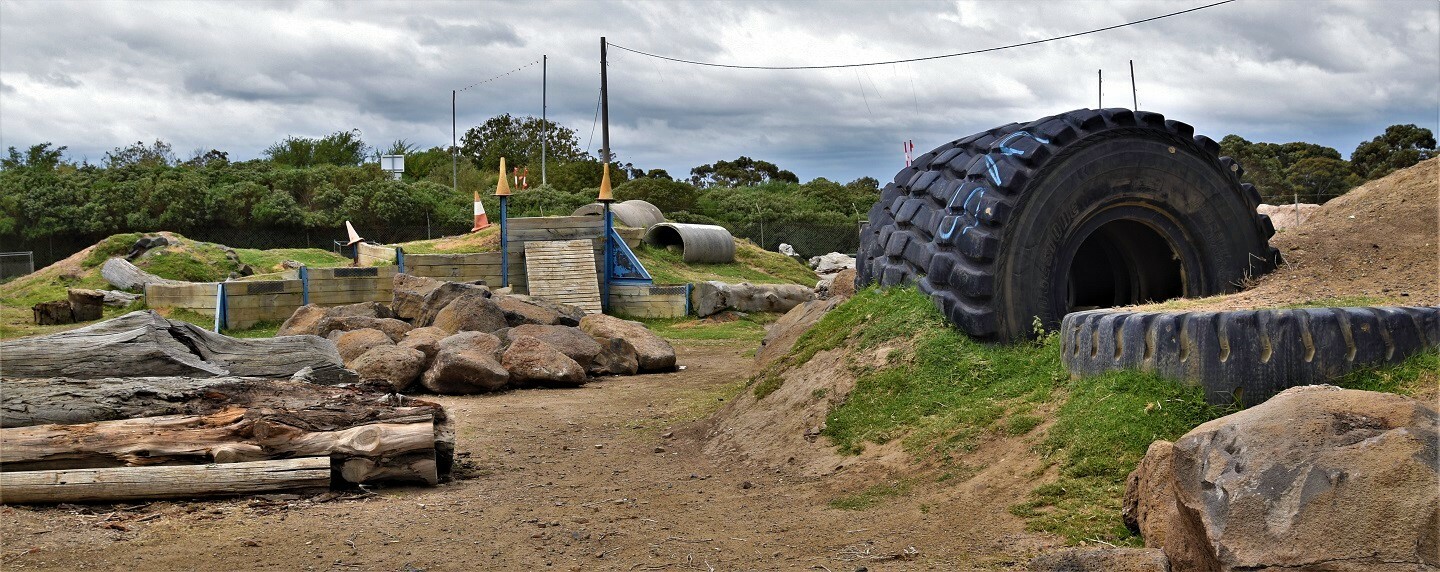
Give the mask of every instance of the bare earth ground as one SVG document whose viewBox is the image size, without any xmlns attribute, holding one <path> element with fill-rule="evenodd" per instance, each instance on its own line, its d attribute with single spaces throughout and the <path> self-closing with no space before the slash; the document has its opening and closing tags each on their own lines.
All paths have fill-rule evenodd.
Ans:
<svg viewBox="0 0 1440 572">
<path fill-rule="evenodd" d="M 863 512 L 828 508 L 829 501 L 885 481 L 885 465 L 850 456 L 823 477 L 751 463 L 723 453 L 703 453 L 701 437 L 713 428 L 695 422 L 731 400 L 751 367 L 746 344 L 695 341 L 676 344 L 684 372 L 611 379 L 572 390 L 524 390 L 492 395 L 441 398 L 457 424 L 458 451 L 470 454 L 472 477 L 433 488 L 386 488 L 372 496 L 331 500 L 258 498 L 196 502 L 157 502 L 134 506 L 6 507 L 0 510 L 1 567 L 7 570 L 664 570 L 1016 570 L 1042 547 L 1059 544 L 1054 538 L 1023 532 L 1020 520 L 1004 512 L 1014 493 L 999 495 L 985 486 L 1029 490 L 1012 466 L 1009 483 L 995 483 L 996 474 L 944 486 L 916 486 L 914 492 L 886 498 Z M 811 453 L 826 456 L 823 437 Z"/>
</svg>

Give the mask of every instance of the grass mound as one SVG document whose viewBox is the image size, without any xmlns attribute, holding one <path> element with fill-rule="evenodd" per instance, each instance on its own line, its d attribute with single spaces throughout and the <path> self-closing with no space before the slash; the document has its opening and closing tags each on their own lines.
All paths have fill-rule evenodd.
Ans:
<svg viewBox="0 0 1440 572">
<path fill-rule="evenodd" d="M 1199 424 L 1231 411 L 1206 404 L 1202 391 L 1142 372 L 1114 372 L 1093 378 L 1070 380 L 1060 361 L 1058 336 L 1043 334 L 1034 342 L 1007 345 L 979 343 L 951 328 L 928 298 L 912 288 L 872 289 L 862 291 L 827 314 L 797 341 L 786 362 L 799 365 L 824 350 L 850 346 L 857 352 L 898 343 L 908 350 L 891 352 L 885 365 L 860 370 L 852 394 L 829 412 L 823 433 L 842 453 L 860 453 L 868 443 L 883 444 L 897 439 L 906 450 L 941 469 L 940 482 L 966 474 L 966 456 L 988 440 L 1035 433 L 1027 450 L 1013 453 L 1039 456 L 1046 461 L 1028 498 L 1016 499 L 1011 512 L 1026 519 L 1029 529 L 1057 533 L 1073 543 L 1098 540 L 1115 544 L 1139 545 L 1140 541 L 1122 525 L 1119 508 L 1125 479 L 1154 439 L 1174 440 Z M 1358 371 L 1336 383 L 1346 387 L 1419 395 L 1435 392 L 1440 355 L 1430 351 L 1395 367 Z"/>
</svg>

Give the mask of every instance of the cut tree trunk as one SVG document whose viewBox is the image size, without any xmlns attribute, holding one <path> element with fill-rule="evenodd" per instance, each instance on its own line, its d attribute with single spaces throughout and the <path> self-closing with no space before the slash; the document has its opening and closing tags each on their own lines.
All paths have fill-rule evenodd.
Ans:
<svg viewBox="0 0 1440 572">
<path fill-rule="evenodd" d="M 188 323 L 169 320 L 152 311 L 138 311 L 82 328 L 50 335 L 10 340 L 3 343 L 5 360 L 0 373 L 8 377 L 54 377 L 93 378 L 114 376 L 118 372 L 140 376 L 179 376 L 206 377 L 227 375 L 265 377 L 289 377 L 308 367 L 311 379 L 321 383 L 354 382 L 355 374 L 345 368 L 333 343 L 317 336 L 289 336 L 266 339 L 238 339 L 214 333 Z"/>
<path fill-rule="evenodd" d="M 105 295 L 102 291 L 86 289 L 68 289 L 67 298 L 72 310 L 73 317 L 76 322 L 86 322 L 102 319 Z"/>
<path fill-rule="evenodd" d="M 167 416 L 207 416 L 234 408 L 248 409 L 245 418 L 259 423 L 271 440 L 291 429 L 300 433 L 329 435 L 312 439 L 349 442 L 369 436 L 337 433 L 374 424 L 386 425 L 378 436 L 388 443 L 380 454 L 337 455 L 337 469 L 354 482 L 401 479 L 408 475 L 448 476 L 453 463 L 454 439 L 444 408 L 435 403 L 356 387 L 324 386 L 288 380 L 224 377 L 208 378 L 156 377 L 146 378 L 69 379 L 65 378 L 23 379 L 0 378 L 0 424 L 7 428 L 28 427 L 45 424 L 77 424 Z M 420 439 L 423 433 L 419 420 L 428 420 L 431 455 L 417 447 L 415 454 L 393 455 L 383 451 L 411 450 L 406 442 Z M 194 459 L 179 443 L 162 444 L 160 449 L 150 447 L 148 457 L 158 457 L 160 451 Z M 25 452 L 0 451 L 4 458 L 41 458 L 45 450 L 25 448 Z M 301 456 L 300 444 L 268 446 L 286 456 Z M 407 425 L 399 438 L 388 425 Z M 112 452 L 126 443 L 112 440 L 108 446 Z M 137 440 L 130 445 L 152 439 L 133 432 Z M 220 452 L 221 458 L 234 460 L 232 453 Z M 0 464 L 0 471 L 22 469 Z M 10 435 L 11 429 L 3 429 L 0 435 Z M 240 448 L 235 455 L 251 449 Z"/>
<path fill-rule="evenodd" d="M 304 458 L 206 465 L 105 468 L 0 473 L 0 503 L 110 502 L 143 499 L 224 496 L 287 490 L 311 490 L 328 488 L 331 477 L 331 460 L 324 457 Z"/>
<path fill-rule="evenodd" d="M 33 317 L 33 323 L 37 325 L 58 325 L 74 323 L 73 311 L 68 300 L 58 300 L 38 303 L 32 307 Z"/>
<path fill-rule="evenodd" d="M 334 431 L 311 431 L 289 424 L 286 414 L 234 407 L 204 416 L 165 416 L 71 425 L 50 425 L 0 429 L 0 472 L 114 467 L 243 462 L 327 455 L 348 481 L 359 483 L 386 480 L 438 483 L 433 417 L 423 410 L 399 411 L 408 415 L 376 423 L 365 423 Z"/>
</svg>

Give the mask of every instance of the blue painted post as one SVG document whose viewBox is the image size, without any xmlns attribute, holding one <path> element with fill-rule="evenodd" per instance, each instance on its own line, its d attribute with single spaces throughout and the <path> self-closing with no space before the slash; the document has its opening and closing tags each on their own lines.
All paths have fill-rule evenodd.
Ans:
<svg viewBox="0 0 1440 572">
<path fill-rule="evenodd" d="M 298 270 L 299 278 L 302 283 L 302 305 L 309 305 L 309 290 L 308 267 L 302 265 Z"/>
<path fill-rule="evenodd" d="M 509 287 L 508 264 L 508 215 L 507 211 L 508 201 L 508 195 L 500 195 L 500 199 L 501 246 L 501 287 Z"/>
<path fill-rule="evenodd" d="M 226 323 L 225 284 L 224 281 L 217 284 L 217 293 L 215 315 L 214 332 L 219 333 L 225 327 Z"/>
<path fill-rule="evenodd" d="M 611 244 L 613 228 L 613 215 L 610 201 L 604 201 L 603 257 L 604 265 L 602 279 L 602 289 L 601 293 L 602 311 L 606 312 L 610 311 L 610 283 L 614 273 L 614 253 Z"/>
<path fill-rule="evenodd" d="M 403 248 L 397 246 L 395 249 L 396 253 L 397 267 L 397 271 L 402 274 L 405 273 L 405 261 Z"/>
</svg>

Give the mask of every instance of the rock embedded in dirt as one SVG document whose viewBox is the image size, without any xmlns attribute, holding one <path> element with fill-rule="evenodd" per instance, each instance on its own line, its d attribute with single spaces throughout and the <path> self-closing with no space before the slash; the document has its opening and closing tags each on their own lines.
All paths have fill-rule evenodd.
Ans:
<svg viewBox="0 0 1440 572">
<path fill-rule="evenodd" d="M 1430 404 L 1403 396 L 1322 386 L 1302 386 L 1286 390 L 1258 406 L 1202 424 L 1175 442 L 1172 463 L 1176 516 L 1166 529 L 1163 547 L 1176 570 L 1208 570 L 1321 569 L 1329 571 L 1408 571 L 1440 567 L 1440 494 L 1437 461 L 1440 417 Z M 1141 498 L 1140 504 L 1155 507 L 1168 499 Z M 1163 509 L 1151 509 L 1150 514 L 1163 514 Z"/>
<path fill-rule="evenodd" d="M 544 325 L 555 325 L 560 323 L 560 317 L 556 312 L 512 296 L 492 295 L 492 299 L 504 314 L 507 324 L 513 327 L 527 324 Z"/>
<path fill-rule="evenodd" d="M 1029 567 L 1030 572 L 1169 572 L 1171 568 L 1165 553 L 1158 549 L 1105 548 L 1101 549 L 1087 548 L 1070 548 L 1050 552 L 1039 555 L 1030 562 Z"/>
<path fill-rule="evenodd" d="M 540 307 L 557 315 L 557 325 L 577 327 L 586 314 L 585 310 L 573 305 L 559 303 L 548 300 L 522 295 L 510 294 L 511 298 Z"/>
<path fill-rule="evenodd" d="M 587 369 L 590 375 L 634 375 L 640 370 L 634 347 L 622 339 L 611 338 L 613 339 L 597 339 L 600 345 L 601 350 L 590 363 Z"/>
<path fill-rule="evenodd" d="M 370 349 L 348 364 L 358 374 L 361 383 L 381 385 L 392 391 L 399 392 L 408 390 L 418 379 L 424 370 L 426 356 L 421 350 L 395 345 L 378 345 Z"/>
<path fill-rule="evenodd" d="M 383 332 L 377 329 L 369 328 L 363 328 L 355 330 L 340 332 L 334 341 L 342 359 L 352 370 L 354 361 L 374 347 L 385 345 L 393 345 L 393 340 Z"/>
<path fill-rule="evenodd" d="M 427 369 L 440 348 L 440 342 L 450 334 L 441 329 L 432 326 L 430 327 L 416 328 L 409 331 L 396 345 L 401 347 L 419 350 L 425 355 L 425 359 L 423 369 Z"/>
<path fill-rule="evenodd" d="M 326 309 L 316 304 L 307 304 L 296 309 L 289 318 L 285 320 L 277 331 L 276 336 L 311 335 L 319 335 L 319 322 L 326 317 Z"/>
<path fill-rule="evenodd" d="M 488 293 L 469 292 L 452 301 L 436 314 L 432 325 L 453 334 L 464 331 L 491 332 L 507 327 L 505 316 L 498 306 L 489 297 Z"/>
<path fill-rule="evenodd" d="M 854 269 L 856 266 L 856 258 L 848 254 L 836 252 L 832 252 L 824 255 L 813 257 L 809 260 L 809 265 L 818 275 L 831 274 L 839 272 L 846 269 Z"/>
<path fill-rule="evenodd" d="M 416 319 L 421 313 L 426 297 L 443 283 L 436 279 L 399 273 L 393 277 L 391 309 L 398 318 L 410 320 Z"/>
<path fill-rule="evenodd" d="M 585 380 L 585 370 L 578 363 L 550 345 L 532 336 L 520 335 L 514 337 L 503 355 L 501 364 L 510 374 L 511 382 L 516 385 L 543 385 L 576 386 L 583 384 Z"/>
<path fill-rule="evenodd" d="M 327 308 L 313 304 L 308 304 L 300 307 L 283 323 L 275 336 L 316 335 L 329 338 L 332 332 L 371 328 L 382 330 L 394 341 L 399 341 L 413 326 L 398 319 L 363 315 L 369 313 L 378 314 L 388 312 L 383 305 L 373 302 Z"/>
<path fill-rule="evenodd" d="M 576 362 L 583 368 L 588 370 L 597 355 L 601 353 L 602 347 L 594 338 L 577 328 L 554 325 L 527 325 L 514 326 L 507 333 L 507 338 L 513 340 L 524 335 L 536 338 L 559 351 Z"/>
<path fill-rule="evenodd" d="M 1177 517 L 1174 496 L 1172 463 L 1173 455 L 1173 442 L 1158 440 L 1151 444 L 1138 466 L 1128 477 L 1122 502 L 1122 519 L 1129 529 L 1142 535 L 1147 548 L 1159 548 L 1164 546 L 1166 529 Z"/>
<path fill-rule="evenodd" d="M 704 317 L 715 314 L 727 309 L 732 309 L 744 312 L 784 312 L 804 302 L 816 298 L 812 288 L 794 284 L 753 284 L 747 283 L 731 284 L 715 281 L 696 283 L 691 295 L 691 304 L 698 317 Z"/>
<path fill-rule="evenodd" d="M 502 343 L 495 335 L 479 332 L 465 332 L 448 337 L 441 341 L 439 350 L 430 367 L 422 377 L 422 384 L 431 391 L 443 394 L 467 394 L 494 391 L 504 388 L 509 380 L 509 374 L 501 365 L 495 356 Z"/>
<path fill-rule="evenodd" d="M 580 329 L 600 341 L 603 347 L 610 340 L 618 339 L 629 346 L 635 354 L 639 371 L 673 371 L 676 365 L 674 348 L 662 338 L 649 330 L 641 323 L 622 319 L 602 314 L 590 314 L 580 321 Z"/>
<path fill-rule="evenodd" d="M 476 294 L 486 297 L 491 295 L 490 291 L 486 286 L 472 284 L 451 282 L 443 282 L 426 294 L 420 305 L 420 309 L 413 320 L 414 326 L 421 327 L 433 325 L 437 316 L 444 308 L 457 299 L 467 294 Z"/>
<path fill-rule="evenodd" d="M 856 270 L 853 268 L 849 268 L 836 273 L 828 286 L 828 294 L 829 298 L 847 299 L 855 294 Z"/>
</svg>

